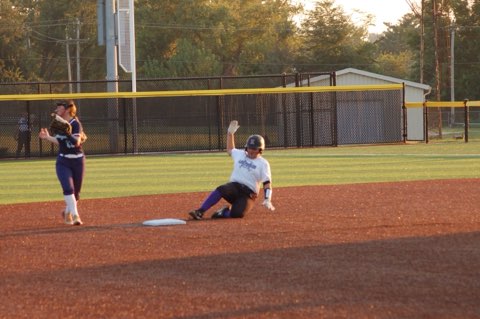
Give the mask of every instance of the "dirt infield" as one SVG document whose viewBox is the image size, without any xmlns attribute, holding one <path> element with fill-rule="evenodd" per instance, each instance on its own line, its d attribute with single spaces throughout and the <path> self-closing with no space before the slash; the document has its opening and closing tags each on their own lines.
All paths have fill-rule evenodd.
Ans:
<svg viewBox="0 0 480 319">
<path fill-rule="evenodd" d="M 0 318 L 311 318 L 480 318 L 480 179 L 282 188 L 275 189 L 273 201 L 277 208 L 273 214 L 259 205 L 243 219 L 191 221 L 179 226 L 145 227 L 140 222 L 154 218 L 187 218 L 187 212 L 201 203 L 207 193 L 148 196 L 102 200 L 82 200 L 79 207 L 85 226 L 64 226 L 59 216 L 63 203 L 57 202 L 0 206 Z"/>
</svg>

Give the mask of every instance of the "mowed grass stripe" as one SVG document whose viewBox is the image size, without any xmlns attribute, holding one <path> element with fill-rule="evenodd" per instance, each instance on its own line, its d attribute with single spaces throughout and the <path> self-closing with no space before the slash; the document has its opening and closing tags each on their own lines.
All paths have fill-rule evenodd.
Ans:
<svg viewBox="0 0 480 319">
<path fill-rule="evenodd" d="M 297 149 L 267 150 L 265 156 L 272 165 L 274 187 L 357 183 L 459 178 L 480 178 L 480 170 L 479 143 L 439 144 L 418 144 L 408 145 L 352 146 Z M 213 152 L 209 153 L 139 155 L 135 156 L 88 156 L 82 198 L 99 198 L 154 194 L 208 191 L 228 180 L 231 172 L 232 162 L 225 152 Z M 34 160 L 14 160 L 0 161 L 0 204 L 62 200 L 61 189 L 55 174 L 55 158 Z"/>
</svg>

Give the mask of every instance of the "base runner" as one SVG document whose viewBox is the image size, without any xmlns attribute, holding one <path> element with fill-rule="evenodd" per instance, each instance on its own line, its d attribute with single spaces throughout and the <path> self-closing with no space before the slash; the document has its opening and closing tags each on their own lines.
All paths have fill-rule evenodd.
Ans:
<svg viewBox="0 0 480 319">
<path fill-rule="evenodd" d="M 262 136 L 258 135 L 252 135 L 248 138 L 244 149 L 235 149 L 234 135 L 239 127 L 238 122 L 235 120 L 230 123 L 227 133 L 227 152 L 233 159 L 234 165 L 229 182 L 218 187 L 212 192 L 209 195 L 199 208 L 190 212 L 189 215 L 196 220 L 201 220 L 205 212 L 219 202 L 223 198 L 230 204 L 212 214 L 211 218 L 243 218 L 253 207 L 255 201 L 260 191 L 260 184 L 263 184 L 264 195 L 263 206 L 272 211 L 276 210 L 271 201 L 272 195 L 270 163 L 261 155 L 265 148 L 265 142 Z"/>
</svg>

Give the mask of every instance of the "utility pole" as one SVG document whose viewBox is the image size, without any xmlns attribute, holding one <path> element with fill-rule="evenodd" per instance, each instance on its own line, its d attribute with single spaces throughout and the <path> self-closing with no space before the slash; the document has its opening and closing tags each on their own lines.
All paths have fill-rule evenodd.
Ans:
<svg viewBox="0 0 480 319">
<path fill-rule="evenodd" d="M 81 78 L 80 67 L 80 22 L 78 18 L 76 18 L 76 73 L 77 87 L 77 91 L 75 92 L 80 93 L 81 91 L 80 82 Z"/>
<path fill-rule="evenodd" d="M 71 61 L 69 49 L 69 43 L 70 39 L 68 36 L 68 31 L 66 27 L 66 40 L 65 38 L 66 50 L 67 68 L 68 79 L 69 85 L 69 93 L 73 93 L 72 80 Z"/>
<path fill-rule="evenodd" d="M 421 15 L 420 24 L 421 28 L 420 43 L 420 83 L 424 84 L 424 63 L 425 45 L 424 46 L 425 39 L 424 41 L 425 35 L 425 31 L 424 12 L 424 8 L 425 0 L 421 0 Z"/>
<path fill-rule="evenodd" d="M 434 38 L 434 43 L 435 63 L 436 95 L 436 100 L 441 102 L 441 79 L 439 55 L 438 26 L 438 16 L 440 15 L 437 11 L 437 0 L 432 0 L 432 16 L 433 20 Z M 437 107 L 438 115 L 438 128 L 439 132 L 438 133 L 440 138 L 442 138 L 442 117 L 441 108 Z"/>
<path fill-rule="evenodd" d="M 451 33 L 450 38 L 451 43 L 450 70 L 450 91 L 451 101 L 455 101 L 455 86 L 454 82 L 455 66 L 454 68 L 455 60 L 454 50 L 455 42 L 455 22 L 451 25 L 450 29 Z M 455 109 L 453 106 L 451 109 L 450 123 L 450 127 L 454 127 L 453 126 L 455 122 Z"/>
<path fill-rule="evenodd" d="M 67 68 L 67 73 L 69 85 L 69 93 L 73 93 L 73 86 L 72 81 L 73 83 L 72 72 L 72 59 L 70 53 L 70 43 L 76 43 L 76 79 L 77 85 L 76 92 L 79 93 L 80 91 L 80 82 L 81 78 L 80 73 L 81 75 L 80 68 L 80 42 L 87 41 L 80 39 L 80 22 L 78 18 L 76 18 L 75 26 L 76 30 L 76 35 L 74 40 L 69 35 L 69 26 L 67 25 L 65 29 L 65 40 L 57 41 L 61 43 L 65 43 L 66 52 Z"/>
</svg>

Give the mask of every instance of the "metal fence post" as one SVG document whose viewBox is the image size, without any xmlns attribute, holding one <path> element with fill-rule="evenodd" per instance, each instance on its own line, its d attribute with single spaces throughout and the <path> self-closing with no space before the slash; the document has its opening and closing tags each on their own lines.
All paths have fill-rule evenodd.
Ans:
<svg viewBox="0 0 480 319">
<path fill-rule="evenodd" d="M 425 129 L 424 127 L 425 135 L 425 141 L 427 145 L 429 143 L 428 128 L 428 112 L 427 101 L 425 101 L 423 102 L 424 118 L 424 123 Z"/>
<path fill-rule="evenodd" d="M 464 118 L 465 123 L 464 124 L 465 143 L 468 143 L 469 135 L 469 108 L 467 104 L 468 100 L 469 99 L 464 99 L 464 111 L 465 113 Z"/>
</svg>

